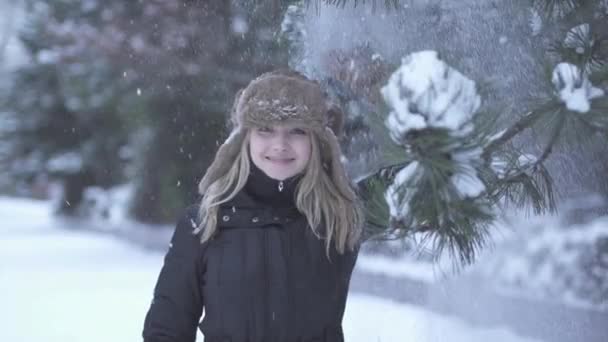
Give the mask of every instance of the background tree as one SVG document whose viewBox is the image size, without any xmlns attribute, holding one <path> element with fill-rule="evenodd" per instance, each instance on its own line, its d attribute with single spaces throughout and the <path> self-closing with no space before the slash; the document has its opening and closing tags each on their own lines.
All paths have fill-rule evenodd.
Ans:
<svg viewBox="0 0 608 342">
<path fill-rule="evenodd" d="M 63 180 L 63 196 L 58 209 L 63 213 L 74 214 L 82 197 L 83 190 L 90 185 L 110 186 L 120 179 L 124 160 L 120 156 L 119 149 L 126 144 L 127 137 L 124 129 L 121 112 L 117 112 L 115 108 L 122 97 L 123 85 L 114 81 L 120 78 L 107 59 L 100 58 L 94 51 L 86 49 L 79 39 L 77 32 L 71 30 L 74 20 L 80 18 L 80 5 L 75 2 L 53 2 L 54 6 L 47 6 L 42 3 L 32 2 L 26 4 L 32 14 L 20 37 L 30 61 L 18 70 L 9 94 L 5 99 L 9 112 L 5 113 L 14 123 L 14 129 L 5 132 L 5 137 L 12 142 L 6 159 L 16 180 L 31 180 L 41 174 L 49 174 Z"/>
<path fill-rule="evenodd" d="M 286 54 L 274 38 L 285 4 L 277 1 L 199 1 L 171 0 L 167 1 L 106 2 L 102 5 L 94 1 L 29 1 L 27 9 L 33 13 L 21 39 L 28 48 L 31 63 L 19 70 L 8 104 L 17 127 L 8 138 L 15 143 L 9 162 L 16 178 L 27 179 L 42 172 L 50 172 L 65 183 L 61 212 L 72 213 L 78 206 L 85 188 L 91 185 L 109 186 L 131 181 L 135 183 L 132 212 L 137 219 L 146 222 L 172 221 L 176 211 L 197 198 L 196 185 L 224 136 L 225 114 L 236 91 L 257 74 L 286 63 Z"/>
<path fill-rule="evenodd" d="M 115 53 L 128 58 L 125 63 L 131 66 L 154 110 L 152 122 L 154 127 L 149 149 L 144 153 L 140 167 L 140 179 L 133 204 L 134 216 L 143 221 L 157 222 L 172 219 L 175 211 L 196 198 L 196 186 L 219 144 L 224 138 L 225 115 L 237 90 L 258 74 L 286 62 L 286 55 L 273 38 L 281 16 L 282 7 L 275 2 L 235 1 L 206 1 L 172 2 L 160 1 L 155 3 L 145 3 L 138 15 L 128 14 L 134 24 L 128 23 L 139 32 L 131 33 L 140 38 L 145 49 L 115 49 Z"/>
</svg>

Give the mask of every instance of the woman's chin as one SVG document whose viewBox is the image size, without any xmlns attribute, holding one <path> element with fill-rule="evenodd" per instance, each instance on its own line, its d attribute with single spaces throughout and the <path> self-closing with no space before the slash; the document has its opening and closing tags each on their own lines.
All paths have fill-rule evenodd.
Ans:
<svg viewBox="0 0 608 342">
<path fill-rule="evenodd" d="M 297 174 L 297 173 L 291 165 L 289 166 L 281 166 L 271 165 L 262 170 L 271 178 L 281 181 L 291 177 Z"/>
</svg>

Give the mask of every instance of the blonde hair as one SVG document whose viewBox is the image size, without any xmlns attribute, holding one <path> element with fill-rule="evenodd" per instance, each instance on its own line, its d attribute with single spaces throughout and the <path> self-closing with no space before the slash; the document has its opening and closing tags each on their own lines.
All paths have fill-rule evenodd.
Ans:
<svg viewBox="0 0 608 342">
<path fill-rule="evenodd" d="M 311 137 L 311 156 L 296 190 L 296 207 L 306 217 L 308 225 L 316 236 L 325 239 L 326 245 L 326 252 L 329 258 L 331 244 L 334 242 L 337 251 L 342 255 L 346 249 L 354 250 L 358 245 L 364 220 L 362 205 L 350 185 L 346 174 L 343 169 L 337 170 L 330 170 L 332 163 L 329 159 L 336 154 L 322 152 L 330 150 L 331 143 L 322 140 L 321 136 L 313 130 L 309 133 Z M 201 233 L 201 242 L 207 241 L 213 237 L 217 229 L 217 218 L 220 205 L 229 201 L 245 186 L 250 172 L 250 161 L 248 152 L 250 131 L 248 130 L 241 144 L 239 152 L 227 172 L 209 185 L 204 191 L 199 210 L 200 223 L 193 233 Z M 319 227 L 325 227 L 324 232 L 319 231 Z"/>
</svg>

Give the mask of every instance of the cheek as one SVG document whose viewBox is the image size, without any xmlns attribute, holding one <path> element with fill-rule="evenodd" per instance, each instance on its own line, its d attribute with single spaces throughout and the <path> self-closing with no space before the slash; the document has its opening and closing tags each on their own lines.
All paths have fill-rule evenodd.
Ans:
<svg viewBox="0 0 608 342">
<path fill-rule="evenodd" d="M 262 148 L 261 144 L 256 140 L 257 139 L 251 138 L 249 142 L 249 152 L 250 160 L 258 167 L 262 166 L 261 165 L 261 158 L 260 156 L 262 152 L 261 148 Z"/>
<path fill-rule="evenodd" d="M 300 142 L 297 147 L 299 157 L 304 161 L 302 162 L 308 163 L 309 160 L 311 155 L 311 151 L 312 149 L 311 144 L 309 140 L 305 140 L 305 141 Z"/>
<path fill-rule="evenodd" d="M 249 143 L 249 147 L 250 153 L 252 157 L 257 157 L 263 150 L 263 144 L 259 139 L 252 136 L 250 139 Z"/>
</svg>

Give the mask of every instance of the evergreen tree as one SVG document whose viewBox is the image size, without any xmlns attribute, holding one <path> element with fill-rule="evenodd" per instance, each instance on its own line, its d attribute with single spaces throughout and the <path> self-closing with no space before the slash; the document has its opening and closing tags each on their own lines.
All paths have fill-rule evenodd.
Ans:
<svg viewBox="0 0 608 342">
<path fill-rule="evenodd" d="M 235 1 L 218 1 L 162 1 L 142 3 L 127 15 L 130 21 L 126 31 L 128 36 L 137 37 L 144 48 L 133 46 L 123 49 L 116 47 L 113 52 L 121 56 L 127 66 L 131 67 L 143 94 L 148 100 L 152 109 L 149 115 L 152 134 L 150 145 L 142 154 L 132 212 L 138 220 L 149 222 L 171 221 L 176 211 L 195 200 L 197 196 L 197 184 L 213 157 L 216 149 L 225 137 L 226 115 L 236 92 L 257 74 L 286 63 L 286 55 L 276 41 L 275 31 L 283 9 L 277 2 Z"/>
<path fill-rule="evenodd" d="M 57 209 L 64 214 L 75 214 L 85 188 L 90 185 L 110 186 L 122 177 L 123 160 L 118 152 L 126 143 L 126 136 L 119 113 L 114 110 L 121 98 L 122 86 L 113 80 L 120 79 L 108 61 L 98 57 L 95 53 L 84 48 L 78 37 L 79 32 L 73 32 L 70 27 L 81 15 L 81 5 L 77 2 L 64 1 L 48 4 L 37 2 L 27 2 L 27 9 L 31 14 L 25 28 L 21 33 L 20 38 L 27 51 L 29 62 L 16 72 L 15 80 L 6 99 L 7 119 L 14 123 L 14 128 L 3 132 L 3 138 L 12 143 L 3 161 L 8 163 L 15 180 L 28 181 L 41 174 L 49 174 L 63 181 L 63 196 Z"/>
</svg>

